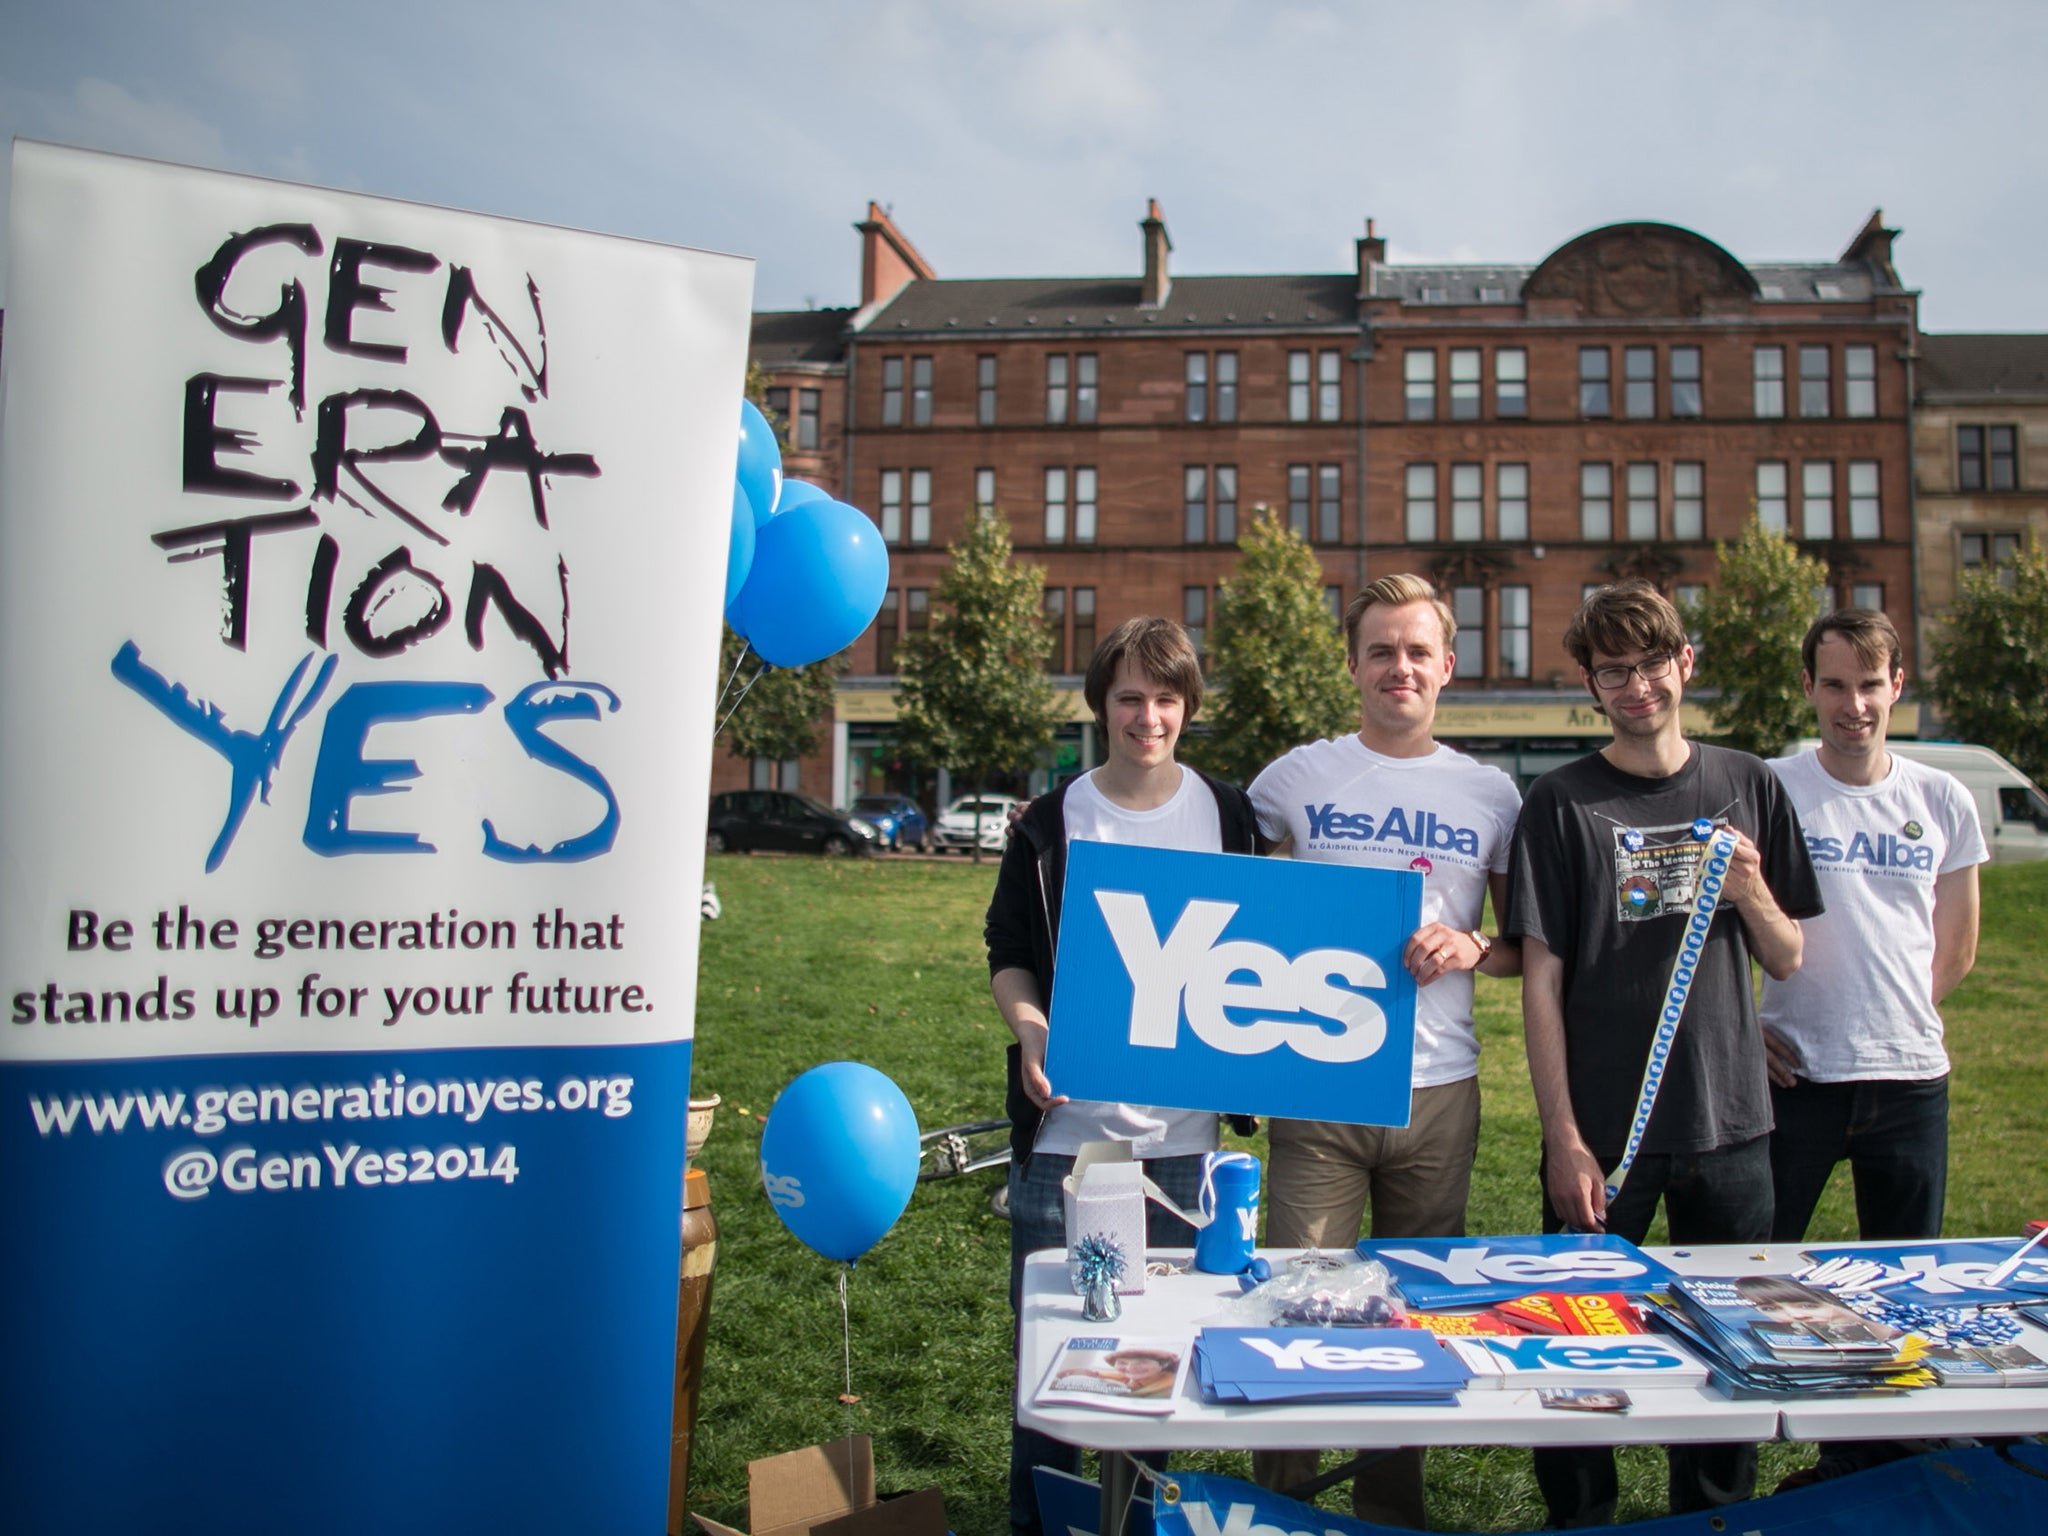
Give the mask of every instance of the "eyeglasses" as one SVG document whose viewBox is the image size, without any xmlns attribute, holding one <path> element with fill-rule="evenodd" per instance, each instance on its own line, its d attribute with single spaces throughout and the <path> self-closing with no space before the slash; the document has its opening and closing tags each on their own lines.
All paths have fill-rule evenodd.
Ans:
<svg viewBox="0 0 2048 1536">
<path fill-rule="evenodd" d="M 1661 679 L 1669 673 L 1675 658 L 1669 654 L 1650 656 L 1635 664 L 1602 666 L 1591 671 L 1592 680 L 1601 688 L 1612 690 L 1625 687 L 1633 676 L 1639 676 L 1646 682 Z"/>
</svg>

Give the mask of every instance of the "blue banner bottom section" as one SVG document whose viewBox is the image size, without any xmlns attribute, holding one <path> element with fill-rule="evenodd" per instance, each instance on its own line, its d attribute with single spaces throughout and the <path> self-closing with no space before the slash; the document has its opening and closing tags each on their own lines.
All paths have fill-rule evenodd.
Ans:
<svg viewBox="0 0 2048 1536">
<path fill-rule="evenodd" d="M 0 1067 L 0 1493 L 9 1532 L 379 1533 L 659 1531 L 665 1512 L 690 1043 L 235 1057 Z"/>
</svg>

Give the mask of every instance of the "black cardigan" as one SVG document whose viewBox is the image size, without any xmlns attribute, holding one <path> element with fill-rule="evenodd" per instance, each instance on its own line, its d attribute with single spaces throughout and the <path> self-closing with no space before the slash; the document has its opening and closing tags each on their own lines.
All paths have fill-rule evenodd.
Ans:
<svg viewBox="0 0 2048 1536">
<path fill-rule="evenodd" d="M 991 974 L 1011 968 L 1029 969 L 1037 979 L 1041 999 L 1050 1017 L 1057 933 L 1066 866 L 1064 798 L 1071 781 L 1034 800 L 1010 832 L 985 920 L 984 934 Z M 1222 852 L 1262 853 L 1268 845 L 1258 832 L 1255 810 L 1243 791 L 1182 764 L 1205 782 L 1217 800 Z M 1009 1045 L 1006 1066 L 1006 1112 L 1011 1122 L 1012 1157 L 1020 1166 L 1027 1160 L 1043 1113 L 1022 1089 L 1020 1045 Z"/>
</svg>

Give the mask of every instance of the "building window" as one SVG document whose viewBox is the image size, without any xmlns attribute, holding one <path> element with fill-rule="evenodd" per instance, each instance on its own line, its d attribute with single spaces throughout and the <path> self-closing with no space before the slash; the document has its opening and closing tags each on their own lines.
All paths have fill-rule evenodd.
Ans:
<svg viewBox="0 0 2048 1536">
<path fill-rule="evenodd" d="M 1844 414 L 1853 418 L 1868 418 L 1877 415 L 1876 348 L 1870 345 L 1849 345 L 1844 348 L 1844 373 L 1845 383 Z"/>
<path fill-rule="evenodd" d="M 1701 359 L 1701 349 L 1696 346 L 1673 346 L 1670 352 L 1670 412 L 1673 417 L 1697 418 L 1703 414 Z"/>
<path fill-rule="evenodd" d="M 1829 461 L 1806 461 L 1802 467 L 1802 537 L 1809 540 L 1829 539 L 1833 536 L 1834 465 Z"/>
<path fill-rule="evenodd" d="M 1341 538 L 1341 466 L 1326 463 L 1317 468 L 1317 541 L 1326 544 L 1337 544 Z"/>
<path fill-rule="evenodd" d="M 929 544 L 931 536 L 931 472 L 927 469 L 911 469 L 909 479 L 910 493 L 909 542 L 914 545 Z"/>
<path fill-rule="evenodd" d="M 1341 585 L 1325 585 L 1322 590 L 1324 604 L 1333 628 L 1341 628 L 1344 605 L 1343 589 Z"/>
<path fill-rule="evenodd" d="M 902 356 L 883 357 L 881 384 L 882 426 L 887 427 L 901 426 L 903 419 L 903 384 L 904 372 Z"/>
<path fill-rule="evenodd" d="M 820 444 L 821 391 L 814 389 L 801 389 L 797 391 L 798 405 L 795 447 L 801 451 L 816 451 Z"/>
<path fill-rule="evenodd" d="M 979 510 L 993 510 L 996 504 L 995 487 L 995 470 L 989 466 L 975 469 L 975 504 Z"/>
<path fill-rule="evenodd" d="M 765 396 L 768 413 L 777 430 L 786 433 L 787 425 L 790 419 L 790 388 L 777 386 L 766 389 Z"/>
<path fill-rule="evenodd" d="M 1066 590 L 1062 588 L 1047 588 L 1043 590 L 1042 603 L 1043 618 L 1051 641 L 1048 656 L 1048 669 L 1054 673 L 1064 673 L 1068 670 L 1066 648 Z"/>
<path fill-rule="evenodd" d="M 1672 467 L 1672 538 L 1681 541 L 1696 541 L 1704 538 L 1704 465 L 1699 462 L 1677 462 Z"/>
<path fill-rule="evenodd" d="M 1851 606 L 1858 608 L 1881 612 L 1884 608 L 1884 587 L 1882 583 L 1858 583 L 1851 586 Z"/>
<path fill-rule="evenodd" d="M 2017 428 L 2012 425 L 1962 425 L 1957 427 L 1957 487 L 1963 491 L 2008 491 L 2017 488 Z"/>
<path fill-rule="evenodd" d="M 1579 351 L 1579 406 L 1581 416 L 1591 418 L 1608 417 L 1611 413 L 1610 382 L 1611 361 L 1609 351 L 1606 347 L 1582 347 Z"/>
<path fill-rule="evenodd" d="M 1604 541 L 1612 538 L 1612 508 L 1613 494 L 1611 466 L 1606 464 L 1581 464 L 1581 537 L 1590 540 Z"/>
<path fill-rule="evenodd" d="M 1753 350 L 1753 394 L 1754 414 L 1760 418 L 1779 418 L 1785 415 L 1785 386 L 1784 351 L 1781 346 L 1760 346 Z"/>
<path fill-rule="evenodd" d="M 906 635 L 917 635 L 927 631 L 929 623 L 929 593 L 928 589 L 910 588 L 904 592 L 905 602 L 904 627 Z"/>
<path fill-rule="evenodd" d="M 1782 534 L 1788 531 L 1789 505 L 1788 466 L 1782 461 L 1762 461 L 1757 464 L 1755 500 L 1757 516 L 1764 530 Z"/>
<path fill-rule="evenodd" d="M 1070 358 L 1063 354 L 1049 354 L 1045 360 L 1046 369 L 1045 420 L 1048 425 L 1064 425 L 1068 421 L 1070 392 Z"/>
<path fill-rule="evenodd" d="M 1479 586 L 1456 586 L 1451 589 L 1451 606 L 1461 642 L 1455 645 L 1453 677 L 1459 679 L 1482 679 L 1484 674 L 1485 651 L 1484 638 L 1485 612 L 1485 589 Z"/>
<path fill-rule="evenodd" d="M 1310 419 L 1311 397 L 1311 353 L 1305 350 L 1290 350 L 1287 355 L 1288 386 L 1287 391 L 1287 419 L 1291 422 L 1305 422 Z"/>
<path fill-rule="evenodd" d="M 1064 467 L 1048 467 L 1044 472 L 1044 513 L 1043 518 L 1044 538 L 1047 543 L 1064 543 L 1067 537 L 1068 511 L 1068 474 Z"/>
<path fill-rule="evenodd" d="M 1496 467 L 1496 515 L 1497 537 L 1503 541 L 1523 541 L 1529 537 L 1528 524 L 1529 488 L 1528 465 L 1520 463 L 1503 463 Z"/>
<path fill-rule="evenodd" d="M 1199 423 L 1208 419 L 1208 354 L 1200 352 L 1192 352 L 1185 355 L 1184 367 L 1185 389 L 1185 421 Z"/>
<path fill-rule="evenodd" d="M 1097 470 L 1093 467 L 1077 467 L 1074 473 L 1074 535 L 1076 543 L 1093 544 L 1097 537 Z"/>
<path fill-rule="evenodd" d="M 1406 537 L 1409 542 L 1427 543 L 1436 540 L 1437 507 L 1436 467 L 1432 464 L 1411 464 L 1406 467 Z"/>
<path fill-rule="evenodd" d="M 900 612 L 900 592 L 892 588 L 886 590 L 876 619 L 876 673 L 884 675 L 896 672 L 896 652 L 899 636 Z"/>
<path fill-rule="evenodd" d="M 1498 676 L 1505 679 L 1527 680 L 1531 675 L 1531 589 L 1524 585 L 1504 585 L 1498 589 Z"/>
<path fill-rule="evenodd" d="M 1804 418 L 1824 418 L 1831 413 L 1831 348 L 1825 345 L 1813 346 L 1799 347 L 1799 415 Z"/>
<path fill-rule="evenodd" d="M 911 425 L 925 428 L 932 423 L 933 359 L 929 356 L 917 356 L 912 358 L 911 381 Z"/>
<path fill-rule="evenodd" d="M 1659 534 L 1658 467 L 1655 463 L 1631 463 L 1626 468 L 1626 525 L 1628 538 L 1639 542 L 1656 540 Z"/>
<path fill-rule="evenodd" d="M 1230 465 L 1217 465 L 1214 470 L 1215 524 L 1215 538 L 1218 543 L 1233 544 L 1237 541 L 1237 467 Z"/>
<path fill-rule="evenodd" d="M 1629 418 L 1653 418 L 1656 414 L 1656 349 L 1652 347 L 1632 347 L 1624 349 L 1624 415 Z"/>
<path fill-rule="evenodd" d="M 1206 640 L 1207 588 L 1198 586 L 1183 588 L 1183 624 L 1197 654 L 1202 657 L 1205 667 L 1207 659 L 1205 651 Z"/>
<path fill-rule="evenodd" d="M 1964 572 L 1981 574 L 1987 570 L 1994 571 L 2000 586 L 2009 589 L 2014 586 L 2016 561 L 2023 544 L 2023 534 L 2017 529 L 1966 530 L 1959 535 L 1959 564 Z"/>
<path fill-rule="evenodd" d="M 997 375 L 998 361 L 995 355 L 982 355 L 977 358 L 977 424 L 984 427 L 995 425 L 997 418 Z"/>
<path fill-rule="evenodd" d="M 1234 351 L 1218 351 L 1215 355 L 1215 420 L 1220 423 L 1234 423 L 1237 419 L 1238 354 Z"/>
<path fill-rule="evenodd" d="M 1409 350 L 1404 355 L 1405 420 L 1432 420 L 1435 414 L 1436 355 L 1433 350 Z"/>
<path fill-rule="evenodd" d="M 1319 351 L 1317 359 L 1317 419 L 1323 421 L 1336 421 L 1341 419 L 1341 353 L 1333 349 Z"/>
<path fill-rule="evenodd" d="M 1287 506 L 1288 524 L 1291 530 L 1305 541 L 1311 538 L 1311 471 L 1308 465 L 1289 465 L 1287 469 Z"/>
<path fill-rule="evenodd" d="M 879 521 L 884 543 L 899 543 L 902 537 L 902 471 L 893 469 L 881 470 L 879 499 L 880 511 Z"/>
<path fill-rule="evenodd" d="M 1083 670 L 1092 658 L 1096 647 L 1096 616 L 1095 589 L 1091 587 L 1077 587 L 1072 589 L 1073 655 L 1077 670 Z"/>
<path fill-rule="evenodd" d="M 1209 541 L 1207 497 L 1207 469 L 1203 466 L 1185 466 L 1184 473 L 1184 541 L 1190 544 L 1201 544 Z"/>
<path fill-rule="evenodd" d="M 1480 417 L 1481 391 L 1481 353 L 1478 349 L 1452 348 L 1449 354 L 1449 375 L 1450 415 L 1453 420 L 1475 420 Z"/>
<path fill-rule="evenodd" d="M 1450 484 L 1451 538 L 1457 541 L 1477 541 L 1483 538 L 1483 467 L 1478 464 L 1454 464 L 1451 468 Z"/>
<path fill-rule="evenodd" d="M 1673 587 L 1673 601 L 1686 628 L 1687 640 L 1697 654 L 1701 645 L 1700 632 L 1698 626 L 1699 609 L 1705 598 L 1707 588 L 1705 584 L 1681 583 Z"/>
<path fill-rule="evenodd" d="M 1495 415 L 1502 418 L 1525 418 L 1527 414 L 1527 350 L 1519 347 L 1505 347 L 1497 350 L 1495 356 L 1496 400 Z"/>
<path fill-rule="evenodd" d="M 1077 424 L 1092 425 L 1097 421 L 1099 392 L 1098 385 L 1098 356 L 1092 353 L 1076 354 L 1075 365 L 1076 376 L 1075 417 Z"/>
<path fill-rule="evenodd" d="M 1848 495 L 1849 537 L 1860 540 L 1881 538 L 1880 465 L 1876 460 L 1851 460 L 1848 466 Z"/>
</svg>

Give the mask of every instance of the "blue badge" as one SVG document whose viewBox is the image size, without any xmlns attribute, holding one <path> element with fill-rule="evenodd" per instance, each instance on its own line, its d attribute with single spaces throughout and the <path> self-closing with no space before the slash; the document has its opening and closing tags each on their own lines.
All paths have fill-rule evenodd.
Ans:
<svg viewBox="0 0 2048 1536">
<path fill-rule="evenodd" d="M 1622 844 L 1627 851 L 1634 852 L 1640 851 L 1644 847 L 1645 839 L 1643 835 L 1638 829 L 1628 828 L 1623 831 L 1621 838 Z"/>
<path fill-rule="evenodd" d="M 1633 886 L 1626 893 L 1628 901 L 1634 906 L 1641 907 L 1645 905 L 1649 899 L 1649 892 L 1641 886 Z"/>
<path fill-rule="evenodd" d="M 1714 830 L 1714 824 L 1710 818 L 1702 817 L 1695 820 L 1691 828 L 1691 832 L 1694 839 L 1701 842 L 1706 842 L 1711 836 Z"/>
</svg>

